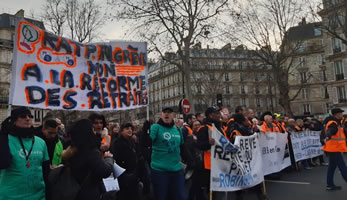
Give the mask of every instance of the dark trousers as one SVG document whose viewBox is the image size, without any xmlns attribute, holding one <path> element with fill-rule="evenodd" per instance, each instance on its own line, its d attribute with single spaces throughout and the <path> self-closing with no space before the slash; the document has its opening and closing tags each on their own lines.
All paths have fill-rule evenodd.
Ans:
<svg viewBox="0 0 347 200">
<path fill-rule="evenodd" d="M 192 183 L 191 187 L 189 191 L 189 200 L 208 200 L 209 198 L 209 193 L 208 195 L 209 189 L 209 173 L 210 171 L 203 169 L 198 168 L 196 169 L 195 169 L 193 174 L 192 177 Z"/>
<path fill-rule="evenodd" d="M 327 185 L 328 187 L 332 187 L 335 186 L 334 183 L 333 179 L 334 177 L 335 169 L 338 167 L 345 181 L 347 182 L 347 168 L 345 163 L 341 152 L 327 152 L 327 153 L 329 157 L 329 163 L 327 175 Z"/>
<path fill-rule="evenodd" d="M 184 182 L 185 182 L 183 170 L 176 172 L 165 172 L 154 170 L 152 169 L 151 173 L 153 189 L 154 190 L 155 200 L 166 200 L 170 198 L 170 200 L 185 200 L 185 193 Z"/>
<path fill-rule="evenodd" d="M 118 177 L 120 190 L 118 194 L 118 198 L 121 200 L 139 200 L 140 198 L 140 193 L 138 183 L 139 185 L 138 177 L 133 173 L 129 173 L 125 172 L 119 178 Z"/>
</svg>

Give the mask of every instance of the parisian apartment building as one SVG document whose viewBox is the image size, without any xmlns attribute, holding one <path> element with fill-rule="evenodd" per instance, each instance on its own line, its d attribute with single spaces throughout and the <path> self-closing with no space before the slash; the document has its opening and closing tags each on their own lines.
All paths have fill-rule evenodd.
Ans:
<svg viewBox="0 0 347 200">
<path fill-rule="evenodd" d="M 190 49 L 190 68 L 192 73 L 190 74 L 192 92 L 194 99 L 195 112 L 204 112 L 207 107 L 217 105 L 217 95 L 221 96 L 223 106 L 227 106 L 232 111 L 239 105 L 245 105 L 248 107 L 253 108 L 258 115 L 265 111 L 274 111 L 278 110 L 277 97 L 277 92 L 273 82 L 273 76 L 271 72 L 271 67 L 262 63 L 256 56 L 253 51 L 247 49 L 241 45 L 233 49 L 229 43 L 221 48 L 204 48 L 203 49 L 199 43 Z M 183 87 L 190 87 L 184 84 L 182 70 L 176 65 L 171 63 L 169 59 L 180 62 L 175 53 L 167 53 L 165 59 L 153 65 L 149 69 L 150 110 L 152 114 L 159 113 L 162 107 L 171 106 L 178 108 L 180 100 L 183 98 Z"/>
<path fill-rule="evenodd" d="M 346 10 L 347 6 L 346 1 L 342 0 L 324 0 L 323 2 L 322 9 L 317 13 L 322 17 L 323 29 L 323 39 L 327 45 L 324 46 L 325 60 L 325 66 L 327 70 L 331 75 L 328 78 L 328 84 L 329 98 L 328 102 L 329 108 L 338 107 L 347 110 L 347 64 L 346 33 L 345 22 Z"/>
</svg>

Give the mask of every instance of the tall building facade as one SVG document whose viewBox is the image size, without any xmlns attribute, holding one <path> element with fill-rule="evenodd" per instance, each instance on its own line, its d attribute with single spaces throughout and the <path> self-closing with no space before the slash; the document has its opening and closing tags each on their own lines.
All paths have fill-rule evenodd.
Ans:
<svg viewBox="0 0 347 200">
<path fill-rule="evenodd" d="M 325 65 L 329 73 L 328 80 L 330 83 L 328 87 L 330 92 L 328 105 L 330 107 L 328 108 L 339 107 L 345 110 L 347 109 L 347 53 L 346 48 L 347 40 L 345 36 L 347 31 L 345 27 L 346 19 L 345 19 L 347 7 L 347 2 L 344 0 L 323 0 L 322 5 L 322 9 L 318 13 L 322 18 L 323 38 L 326 42 L 325 49 L 326 61 Z"/>
<path fill-rule="evenodd" d="M 290 97 L 295 99 L 291 102 L 291 106 L 294 116 L 301 116 L 318 115 L 327 113 L 329 108 L 329 100 L 331 92 L 329 86 L 331 83 L 331 72 L 329 68 L 327 68 L 326 61 L 325 47 L 327 44 L 323 37 L 323 33 L 321 27 L 321 23 L 306 23 L 304 18 L 301 23 L 297 26 L 290 28 L 288 32 L 287 38 L 295 47 L 296 45 L 294 57 L 289 61 L 292 62 L 291 74 L 289 82 L 290 84 Z"/>
<path fill-rule="evenodd" d="M 190 77 L 192 84 L 191 86 L 195 104 L 194 104 L 196 112 L 203 112 L 207 107 L 217 105 L 217 95 L 222 96 L 222 105 L 228 107 L 233 111 L 237 105 L 245 105 L 248 107 L 253 108 L 258 115 L 265 111 L 277 111 L 277 92 L 273 82 L 273 76 L 271 72 L 271 67 L 265 65 L 255 56 L 254 51 L 248 50 L 242 46 L 232 49 L 229 44 L 220 49 L 203 48 L 198 44 L 190 50 L 190 66 L 191 72 Z M 176 63 L 180 61 L 174 53 L 166 53 L 166 58 L 150 67 L 149 72 L 150 109 L 153 117 L 157 112 L 158 114 L 163 106 L 174 106 L 178 107 L 180 101 L 183 97 L 184 91 L 188 87 L 183 80 L 183 71 L 176 65 L 169 61 L 174 59 Z"/>
</svg>

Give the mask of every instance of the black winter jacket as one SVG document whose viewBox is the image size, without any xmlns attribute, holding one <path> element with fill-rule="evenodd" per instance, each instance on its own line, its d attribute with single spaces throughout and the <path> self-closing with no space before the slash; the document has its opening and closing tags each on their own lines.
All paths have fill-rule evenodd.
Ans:
<svg viewBox="0 0 347 200">
<path fill-rule="evenodd" d="M 116 162 L 119 166 L 127 170 L 126 171 L 126 172 L 131 173 L 136 173 L 137 169 L 138 160 L 136 151 L 135 142 L 131 139 L 127 140 L 122 136 L 120 136 L 115 142 L 110 150 L 113 155 Z"/>
<path fill-rule="evenodd" d="M 70 150 L 70 148 L 63 152 L 62 157 L 63 161 L 66 162 L 65 160 L 68 159 L 67 163 L 71 168 L 72 174 L 75 178 L 82 186 L 82 187 L 76 199 L 77 200 L 98 200 L 105 191 L 102 179 L 110 176 L 113 171 L 113 158 L 109 157 L 102 159 L 100 150 L 98 148 L 94 148 L 89 150 L 81 150 L 74 154 L 70 158 L 66 158 Z"/>
</svg>

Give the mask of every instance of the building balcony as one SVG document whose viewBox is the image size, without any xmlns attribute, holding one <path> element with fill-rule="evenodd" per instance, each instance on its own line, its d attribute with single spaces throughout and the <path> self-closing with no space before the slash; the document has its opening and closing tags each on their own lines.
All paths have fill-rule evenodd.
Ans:
<svg viewBox="0 0 347 200">
<path fill-rule="evenodd" d="M 4 39 L 0 39 L 0 47 L 13 48 L 13 41 Z"/>
<path fill-rule="evenodd" d="M 342 52 L 340 47 L 337 47 L 333 49 L 333 53 L 336 54 Z"/>
<path fill-rule="evenodd" d="M 344 80 L 344 74 L 336 74 L 335 77 L 336 81 L 340 80 Z"/>
</svg>

